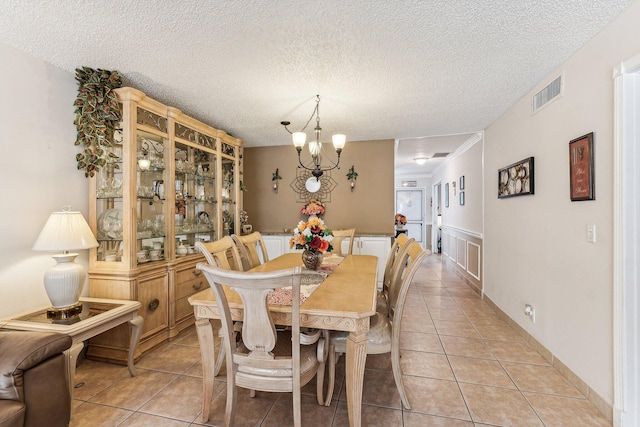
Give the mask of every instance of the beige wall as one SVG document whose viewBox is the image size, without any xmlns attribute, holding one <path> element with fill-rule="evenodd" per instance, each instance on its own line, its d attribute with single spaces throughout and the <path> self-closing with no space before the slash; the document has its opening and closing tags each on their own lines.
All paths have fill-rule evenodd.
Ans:
<svg viewBox="0 0 640 427">
<path fill-rule="evenodd" d="M 325 223 L 332 228 L 355 228 L 358 234 L 393 234 L 394 196 L 394 140 L 389 140 L 348 142 L 342 154 L 341 168 L 331 172 L 333 178 L 338 184 L 331 194 L 331 201 L 326 204 Z M 296 175 L 297 155 L 292 145 L 285 146 L 244 148 L 244 174 L 243 179 L 249 189 L 244 195 L 244 207 L 247 211 L 254 230 L 265 232 L 281 231 L 285 229 L 292 229 L 303 217 L 299 212 L 303 204 L 296 201 L 296 196 L 290 185 Z M 358 174 L 355 189 L 352 193 L 346 175 L 352 164 Z M 277 194 L 272 189 L 272 175 L 277 167 L 282 178 Z"/>
<path fill-rule="evenodd" d="M 640 52 L 640 2 L 634 2 L 630 7 L 557 70 L 485 130 L 485 293 L 503 310 L 553 353 L 609 403 L 613 403 L 613 326 L 612 322 L 613 266 L 613 110 L 614 90 L 612 71 L 616 65 Z M 571 202 L 569 196 L 569 141 L 589 132 L 595 132 L 596 201 Z M 497 169 L 529 156 L 535 156 L 535 195 L 503 199 L 496 197 Z M 531 115 L 531 96 L 562 72 L 564 76 L 564 95 L 535 114 Z M 589 223 L 597 226 L 597 243 L 587 243 L 586 228 Z M 536 324 L 522 314 L 526 302 L 536 309 Z"/>
</svg>

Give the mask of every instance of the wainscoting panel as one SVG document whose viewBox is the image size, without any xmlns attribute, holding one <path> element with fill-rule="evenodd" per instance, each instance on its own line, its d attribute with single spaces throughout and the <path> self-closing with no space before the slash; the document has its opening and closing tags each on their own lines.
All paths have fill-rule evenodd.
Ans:
<svg viewBox="0 0 640 427">
<path fill-rule="evenodd" d="M 456 228 L 443 226 L 441 230 L 442 234 L 442 245 L 443 261 L 451 260 L 451 264 L 460 275 L 477 291 L 481 294 L 482 288 L 482 277 L 481 273 L 482 257 L 482 235 L 477 233 L 470 232 Z"/>
</svg>

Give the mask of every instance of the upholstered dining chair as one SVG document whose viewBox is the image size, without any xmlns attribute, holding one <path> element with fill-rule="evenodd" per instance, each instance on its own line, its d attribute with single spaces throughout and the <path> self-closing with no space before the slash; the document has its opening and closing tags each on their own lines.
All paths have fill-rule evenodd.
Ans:
<svg viewBox="0 0 640 427">
<path fill-rule="evenodd" d="M 355 228 L 351 229 L 333 230 L 332 229 L 333 239 L 331 243 L 333 247 L 332 253 L 337 255 L 341 255 L 352 254 L 355 232 Z M 343 254 L 342 249 L 342 241 L 348 238 L 349 244 L 347 252 Z"/>
<path fill-rule="evenodd" d="M 261 232 L 255 232 L 244 236 L 235 234 L 231 236 L 238 247 L 243 266 L 243 270 L 247 271 L 270 260 L 269 259 L 265 244 L 262 238 Z"/>
<path fill-rule="evenodd" d="M 242 264 L 240 255 L 236 244 L 230 236 L 226 236 L 221 239 L 211 242 L 196 242 L 195 246 L 199 251 L 203 253 L 209 264 L 227 270 L 242 270 Z M 222 341 L 216 361 L 214 369 L 214 376 L 218 375 L 224 361 L 224 343 L 226 339 L 224 328 L 218 329 L 218 335 Z M 235 335 L 231 338 L 231 342 L 235 342 Z"/>
<path fill-rule="evenodd" d="M 400 361 L 400 350 L 399 346 L 402 318 L 405 303 L 410 284 L 423 261 L 431 252 L 422 248 L 418 242 L 410 242 L 408 247 L 397 256 L 397 266 L 393 271 L 388 293 L 390 310 L 388 314 L 379 312 L 370 318 L 370 328 L 368 333 L 367 354 L 380 354 L 391 353 L 392 368 L 395 381 L 403 406 L 407 409 L 411 409 L 404 386 Z M 325 406 L 330 406 L 335 382 L 335 365 L 340 355 L 346 352 L 346 342 L 348 334 L 344 332 L 333 332 L 330 339 L 329 358 L 328 362 L 329 368 L 328 391 L 325 402 Z"/>
<path fill-rule="evenodd" d="M 253 396 L 256 390 L 271 392 L 293 392 L 293 417 L 295 426 L 301 426 L 301 404 L 300 399 L 301 387 L 317 376 L 317 399 L 320 404 L 323 400 L 323 380 L 328 347 L 328 332 L 317 330 L 310 335 L 302 334 L 300 330 L 300 286 L 302 267 L 298 267 L 270 272 L 240 272 L 224 270 L 200 262 L 196 267 L 203 271 L 214 293 L 221 316 L 222 326 L 227 337 L 232 335 L 234 326 L 227 297 L 224 291 L 223 284 L 229 287 L 239 295 L 243 305 L 242 346 L 231 345 L 228 339 L 224 343 L 227 372 L 227 397 L 225 413 L 225 426 L 233 425 L 237 404 L 237 387 L 248 388 Z M 292 301 L 291 328 L 283 331 L 276 331 L 268 306 L 267 295 L 276 289 L 291 287 Z"/>
</svg>

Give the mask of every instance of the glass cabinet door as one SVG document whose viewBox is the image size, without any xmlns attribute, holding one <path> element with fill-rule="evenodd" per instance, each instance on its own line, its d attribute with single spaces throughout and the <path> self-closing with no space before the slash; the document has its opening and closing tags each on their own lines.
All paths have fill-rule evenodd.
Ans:
<svg viewBox="0 0 640 427">
<path fill-rule="evenodd" d="M 222 159 L 222 188 L 221 192 L 222 204 L 222 235 L 227 236 L 235 233 L 235 227 L 236 217 L 235 209 L 236 200 L 235 164 L 235 160 L 224 157 Z"/>
<path fill-rule="evenodd" d="M 123 252 L 123 219 L 123 175 L 122 171 L 123 163 L 123 152 L 121 132 L 116 132 L 115 140 L 113 146 L 105 149 L 110 153 L 108 162 L 98 171 L 96 182 L 96 223 L 98 247 L 96 251 L 96 261 L 118 262 L 122 260 Z"/>
<path fill-rule="evenodd" d="M 136 251 L 138 264 L 164 260 L 166 256 L 165 251 L 165 238 L 166 234 L 165 219 L 165 201 L 166 197 L 165 178 L 165 150 L 168 145 L 168 140 L 163 137 L 146 132 L 138 131 L 136 141 L 136 217 Z"/>
<path fill-rule="evenodd" d="M 176 142 L 175 147 L 175 178 L 174 182 L 175 202 L 174 224 L 175 228 L 175 256 L 180 257 L 196 253 L 194 245 L 197 241 L 207 242 L 216 240 L 215 230 L 217 205 L 216 192 L 216 155 L 212 152 Z"/>
</svg>

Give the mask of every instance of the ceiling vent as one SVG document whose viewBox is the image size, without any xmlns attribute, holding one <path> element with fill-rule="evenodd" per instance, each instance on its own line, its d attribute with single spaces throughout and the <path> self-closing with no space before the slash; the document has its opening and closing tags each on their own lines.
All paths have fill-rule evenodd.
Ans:
<svg viewBox="0 0 640 427">
<path fill-rule="evenodd" d="M 447 156 L 451 153 L 436 153 L 432 155 L 431 158 L 442 158 Z"/>
<path fill-rule="evenodd" d="M 532 101 L 532 113 L 535 113 L 545 105 L 557 97 L 562 94 L 562 76 L 559 76 L 547 86 L 533 96 Z"/>
</svg>

